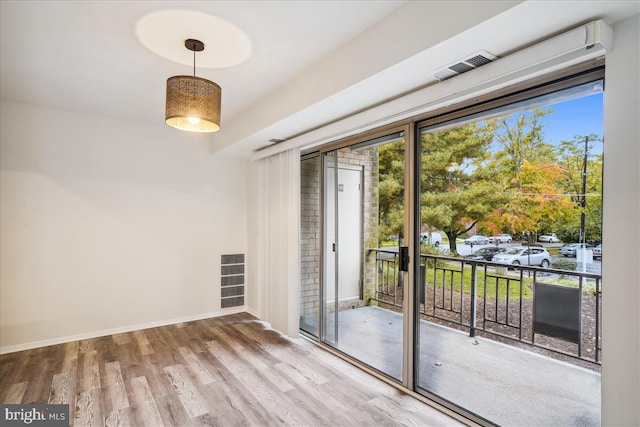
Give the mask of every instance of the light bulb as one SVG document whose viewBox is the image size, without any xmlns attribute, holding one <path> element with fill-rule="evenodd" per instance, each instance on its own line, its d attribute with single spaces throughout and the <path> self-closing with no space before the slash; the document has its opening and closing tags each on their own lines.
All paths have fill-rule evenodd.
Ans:
<svg viewBox="0 0 640 427">
<path fill-rule="evenodd" d="M 196 125 L 200 123 L 200 119 L 199 117 L 195 117 L 189 116 L 188 119 L 189 123 Z"/>
</svg>

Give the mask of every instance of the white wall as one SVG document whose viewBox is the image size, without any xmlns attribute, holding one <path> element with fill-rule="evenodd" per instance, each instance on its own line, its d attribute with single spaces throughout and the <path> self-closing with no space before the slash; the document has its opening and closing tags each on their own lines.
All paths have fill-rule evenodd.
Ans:
<svg viewBox="0 0 640 427">
<path fill-rule="evenodd" d="M 220 254 L 246 252 L 246 161 L 211 154 L 207 136 L 183 133 L 161 124 L 147 124 L 115 120 L 65 111 L 3 102 L 1 106 L 0 249 L 0 345 L 4 352 L 79 336 L 94 336 L 103 332 L 239 310 L 220 310 Z"/>
<path fill-rule="evenodd" d="M 604 106 L 605 111 L 604 130 L 604 176 L 603 247 L 604 253 L 602 270 L 603 278 L 603 343 L 602 388 L 602 425 L 607 426 L 640 426 L 640 234 L 640 56 L 640 16 L 636 16 L 615 26 L 614 51 L 607 55 Z"/>
</svg>

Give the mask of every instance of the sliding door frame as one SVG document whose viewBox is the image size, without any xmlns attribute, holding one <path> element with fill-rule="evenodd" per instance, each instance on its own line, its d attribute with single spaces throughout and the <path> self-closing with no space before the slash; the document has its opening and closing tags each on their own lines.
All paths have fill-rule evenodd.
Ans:
<svg viewBox="0 0 640 427">
<path fill-rule="evenodd" d="M 421 166 L 419 129 L 507 105 L 599 79 L 604 79 L 604 58 L 597 58 L 559 70 L 535 77 L 495 91 L 475 97 L 457 104 L 424 113 L 383 126 L 372 129 L 319 146 L 302 153 L 302 158 L 313 153 L 319 155 L 358 143 L 395 133 L 403 130 L 405 139 L 405 229 L 406 242 L 411 256 L 409 270 L 403 283 L 403 357 L 402 380 L 399 384 L 395 379 L 325 343 L 324 318 L 324 302 L 318 313 L 318 336 L 309 338 L 323 348 L 349 361 L 367 372 L 412 395 L 423 402 L 433 406 L 453 417 L 464 422 L 471 421 L 481 425 L 491 425 L 491 423 L 457 405 L 418 387 L 416 363 L 419 359 L 419 312 L 417 279 L 420 273 L 420 247 L 419 243 L 420 205 L 420 174 Z M 324 208 L 324 185 L 320 193 L 320 248 L 323 248 L 325 236 L 323 212 Z M 321 299 L 324 294 L 324 272 L 321 266 L 319 274 Z M 324 184 L 324 168 L 321 164 L 320 182 Z M 320 250 L 320 266 L 324 265 L 323 250 Z"/>
<path fill-rule="evenodd" d="M 318 149 L 318 154 L 321 158 L 321 173 L 320 180 L 321 184 L 320 199 L 320 258 L 320 283 L 321 309 L 319 310 L 318 335 L 320 342 L 326 343 L 327 332 L 325 328 L 326 310 L 324 297 L 326 293 L 325 267 L 326 263 L 324 248 L 326 244 L 327 234 L 330 230 L 326 230 L 325 211 L 326 190 L 324 185 L 326 168 L 325 157 L 327 153 L 336 152 L 336 167 L 338 162 L 337 153 L 339 149 L 348 147 L 397 133 L 402 133 L 404 138 L 405 188 L 404 197 L 405 245 L 409 247 L 410 254 L 416 251 L 414 247 L 416 241 L 413 229 L 414 223 L 412 186 L 414 182 L 414 172 L 412 166 L 415 156 L 413 135 L 411 123 L 404 122 L 390 124 L 365 133 L 350 137 L 327 144 Z M 402 310 L 403 318 L 402 375 L 400 383 L 407 389 L 413 389 L 413 361 L 414 357 L 412 325 L 414 325 L 413 292 L 414 273 L 411 267 L 413 260 L 420 259 L 411 256 L 409 271 L 403 273 L 403 305 Z M 339 254 L 336 246 L 336 271 L 334 281 L 338 281 L 337 261 Z M 396 383 L 397 380 L 374 368 L 370 367 Z M 336 344 L 338 341 L 337 318 L 335 324 Z M 341 351 L 335 347 L 335 351 Z"/>
</svg>

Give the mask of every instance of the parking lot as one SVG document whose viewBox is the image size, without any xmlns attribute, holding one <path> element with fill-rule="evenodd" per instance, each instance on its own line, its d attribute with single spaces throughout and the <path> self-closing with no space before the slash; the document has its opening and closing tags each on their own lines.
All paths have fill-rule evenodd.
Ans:
<svg viewBox="0 0 640 427">
<path fill-rule="evenodd" d="M 495 244 L 477 245 L 470 246 L 460 241 L 457 244 L 457 251 L 460 256 L 465 256 L 475 252 L 481 248 L 491 246 L 496 246 Z M 594 259 L 592 263 L 587 264 L 586 271 L 590 273 L 601 274 L 601 259 Z M 561 243 L 542 243 L 538 242 L 534 246 L 541 246 L 550 251 L 554 248 L 559 248 L 565 245 Z M 506 248 L 520 246 L 527 246 L 519 242 L 501 243 L 498 246 Z M 566 258 L 561 255 L 552 255 L 552 260 L 563 259 L 569 259 L 576 260 L 576 258 Z M 448 251 L 448 244 L 445 243 L 440 247 Z"/>
</svg>

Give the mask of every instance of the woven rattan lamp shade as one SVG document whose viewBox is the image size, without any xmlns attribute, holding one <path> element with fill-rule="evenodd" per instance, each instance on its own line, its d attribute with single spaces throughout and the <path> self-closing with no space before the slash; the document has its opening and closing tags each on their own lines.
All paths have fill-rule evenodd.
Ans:
<svg viewBox="0 0 640 427">
<path fill-rule="evenodd" d="M 221 102 L 221 89 L 219 85 L 209 80 L 193 76 L 180 75 L 167 78 L 166 91 L 166 103 L 165 120 L 168 125 L 181 130 L 196 132 L 217 132 L 220 128 Z"/>
</svg>

